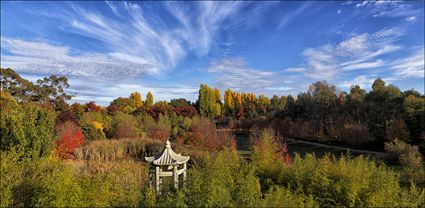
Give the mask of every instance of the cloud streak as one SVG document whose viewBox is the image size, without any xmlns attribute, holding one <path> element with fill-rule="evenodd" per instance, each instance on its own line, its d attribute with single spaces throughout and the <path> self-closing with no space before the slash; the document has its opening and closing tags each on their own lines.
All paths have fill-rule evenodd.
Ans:
<svg viewBox="0 0 425 208">
<path fill-rule="evenodd" d="M 401 46 L 395 44 L 403 34 L 404 35 L 403 31 L 397 28 L 386 28 L 371 34 L 365 33 L 351 37 L 335 44 L 328 44 L 315 48 L 308 48 L 304 50 L 303 55 L 306 61 L 306 70 L 304 74 L 309 77 L 316 79 L 333 80 L 343 71 L 348 71 L 373 68 L 379 67 L 385 65 L 384 61 L 380 59 L 374 59 L 391 52 L 401 49 Z"/>
<path fill-rule="evenodd" d="M 424 65 L 425 67 L 425 63 L 424 48 L 420 48 L 420 49 L 416 51 L 416 52 L 409 56 L 404 58 L 398 59 L 392 63 L 392 65 L 391 69 L 395 70 L 395 74 L 404 78 L 423 78 L 424 76 L 425 70 Z"/>
<path fill-rule="evenodd" d="M 230 88 L 239 91 L 247 92 L 264 93 L 270 95 L 275 93 L 279 94 L 286 93 L 284 94 L 295 92 L 295 87 L 300 87 L 296 84 L 294 84 L 289 80 L 297 80 L 298 77 L 294 76 L 284 76 L 281 72 L 277 72 L 257 69 L 250 67 L 243 58 L 226 58 L 213 61 L 207 69 L 207 72 L 211 73 L 217 82 L 216 81 L 215 85 L 223 90 Z M 291 87 L 282 85 L 291 83 Z M 298 72 L 299 68 L 292 68 Z"/>
<path fill-rule="evenodd" d="M 50 44 L 46 42 L 34 42 L 17 39 L 2 37 L 1 42 L 2 47 L 1 66 L 13 68 L 19 72 L 45 75 L 56 74 L 90 78 L 115 79 L 126 79 L 128 75 L 139 76 L 158 73 L 155 66 L 140 61 L 127 59 L 120 57 L 115 54 L 85 53 L 77 55 L 72 55 L 69 47 Z"/>
<path fill-rule="evenodd" d="M 106 1 L 106 5 L 113 15 L 97 10 L 89 10 L 73 3 L 69 4 L 69 8 L 63 8 L 51 13 L 42 12 L 38 15 L 59 20 L 63 31 L 98 40 L 102 43 L 100 51 L 74 55 L 70 49 L 76 46 L 62 46 L 49 43 L 45 41 L 32 41 L 2 37 L 2 53 L 8 51 L 8 55 L 2 54 L 2 66 L 33 72 L 48 74 L 54 72 L 89 77 L 106 76 L 104 77 L 122 79 L 125 73 L 133 75 L 140 75 L 159 74 L 173 69 L 185 58 L 188 53 L 194 54 L 200 57 L 207 55 L 211 50 L 216 34 L 221 28 L 226 26 L 226 20 L 239 12 L 240 2 L 196 2 L 192 4 L 182 4 L 177 2 L 159 3 L 168 14 L 153 12 L 142 3 L 138 4 L 130 2 L 112 2 Z M 167 15 L 174 18 L 163 19 Z"/>
</svg>

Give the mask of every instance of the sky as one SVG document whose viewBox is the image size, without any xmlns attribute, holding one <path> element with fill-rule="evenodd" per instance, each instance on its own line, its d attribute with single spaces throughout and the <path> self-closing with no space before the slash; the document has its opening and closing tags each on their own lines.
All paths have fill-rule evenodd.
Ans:
<svg viewBox="0 0 425 208">
<path fill-rule="evenodd" d="M 182 97 L 196 102 L 200 83 L 205 83 L 222 91 L 229 88 L 236 91 L 268 95 L 296 95 L 307 90 L 310 84 L 323 80 L 333 84 L 340 90 L 349 91 L 351 85 L 356 84 L 369 90 L 374 79 L 381 77 L 387 84 L 395 84 L 403 90 L 412 89 L 424 93 L 424 1 L 357 1 L 251 2 L 210 2 L 206 1 L 186 2 L 119 2 L 115 1 L 73 2 L 9 2 L 1 1 L 1 67 L 14 69 L 23 77 L 32 81 L 54 74 L 68 77 L 70 85 L 68 92 L 77 94 L 70 102 L 94 102 L 105 105 L 117 97 L 128 97 L 134 90 L 144 94 L 151 90 L 156 101 Z"/>
</svg>

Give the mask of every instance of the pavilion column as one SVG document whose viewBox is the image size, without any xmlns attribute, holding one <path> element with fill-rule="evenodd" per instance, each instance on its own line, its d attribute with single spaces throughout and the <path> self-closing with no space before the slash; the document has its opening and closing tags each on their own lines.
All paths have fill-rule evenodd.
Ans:
<svg viewBox="0 0 425 208">
<path fill-rule="evenodd" d="M 157 193 L 159 193 L 160 187 L 160 176 L 159 174 L 160 170 L 159 166 L 156 166 L 155 169 L 155 185 Z"/>
<path fill-rule="evenodd" d="M 183 163 L 183 184 L 185 184 L 187 173 L 186 174 L 187 164 L 185 163 Z"/>
<path fill-rule="evenodd" d="M 174 186 L 177 190 L 178 188 L 178 176 L 177 169 L 178 165 L 174 165 L 173 168 L 173 178 Z"/>
</svg>

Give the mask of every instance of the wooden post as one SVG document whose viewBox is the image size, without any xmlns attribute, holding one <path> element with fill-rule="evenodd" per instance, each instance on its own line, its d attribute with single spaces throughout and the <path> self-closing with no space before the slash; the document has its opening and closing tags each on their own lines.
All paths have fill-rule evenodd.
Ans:
<svg viewBox="0 0 425 208">
<path fill-rule="evenodd" d="M 187 173 L 186 174 L 187 165 L 185 162 L 183 165 L 183 184 L 185 184 Z"/>
<path fill-rule="evenodd" d="M 174 186 L 177 190 L 178 188 L 178 178 L 177 169 L 178 165 L 174 165 L 173 168 L 173 178 Z"/>
<path fill-rule="evenodd" d="M 159 185 L 160 181 L 160 177 L 159 174 L 160 170 L 159 166 L 156 166 L 155 169 L 155 185 L 157 193 L 158 194 L 160 190 L 160 185 L 159 187 L 160 183 Z"/>
</svg>

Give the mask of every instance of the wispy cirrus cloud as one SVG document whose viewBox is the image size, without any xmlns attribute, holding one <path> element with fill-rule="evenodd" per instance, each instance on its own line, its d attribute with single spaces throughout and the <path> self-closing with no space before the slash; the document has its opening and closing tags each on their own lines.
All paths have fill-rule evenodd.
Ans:
<svg viewBox="0 0 425 208">
<path fill-rule="evenodd" d="M 371 89 L 373 83 L 378 77 L 385 81 L 387 84 L 397 80 L 399 79 L 395 77 L 381 77 L 375 74 L 370 74 L 372 75 L 360 75 L 353 78 L 353 79 L 341 81 L 337 82 L 336 86 L 344 88 L 349 88 L 353 86 L 358 85 L 362 88 L 367 89 Z"/>
<path fill-rule="evenodd" d="M 167 3 L 167 10 L 178 20 L 180 27 L 176 28 L 175 31 L 176 35 L 185 42 L 189 44 L 190 48 L 202 56 L 206 55 L 210 51 L 215 35 L 220 28 L 225 27 L 226 20 L 235 16 L 242 7 L 241 2 L 223 2 L 201 1 L 203 2 L 196 2 L 197 8 L 190 7 L 186 4 Z M 195 15 L 187 15 L 195 12 Z"/>
<path fill-rule="evenodd" d="M 293 68 L 290 68 L 284 69 L 284 71 L 289 72 L 305 72 L 306 69 L 302 67 L 297 67 Z"/>
<path fill-rule="evenodd" d="M 243 58 L 226 58 L 214 61 L 213 61 L 206 71 L 213 74 L 217 80 L 218 85 L 223 88 L 242 89 L 257 89 L 265 87 L 272 86 L 277 83 L 275 78 L 278 74 L 275 72 L 255 69 L 248 66 Z"/>
<path fill-rule="evenodd" d="M 58 20 L 63 31 L 100 41 L 102 50 L 94 52 L 88 52 L 78 55 L 73 54 L 75 46 L 62 46 L 39 40 L 25 40 L 14 38 L 2 37 L 2 52 L 8 52 L 8 54 L 2 54 L 2 66 L 15 68 L 22 71 L 36 71 L 42 74 L 59 73 L 89 77 L 106 76 L 110 78 L 122 79 L 124 74 L 140 75 L 157 74 L 173 69 L 190 53 L 201 57 L 206 55 L 211 51 L 217 31 L 221 28 L 226 26 L 226 20 L 239 11 L 240 2 L 196 2 L 192 4 L 182 4 L 178 2 L 158 3 L 168 14 L 154 12 L 142 4 L 127 2 L 112 2 L 106 1 L 106 5 L 113 15 L 97 10 L 89 10 L 73 3 L 69 3 L 67 8 L 58 7 L 57 11 L 39 13 L 38 15 Z"/>
<path fill-rule="evenodd" d="M 299 15 L 303 13 L 310 5 L 310 3 L 308 2 L 304 3 L 301 6 L 294 10 L 285 14 L 279 23 L 278 26 L 279 29 L 283 28 L 293 20 Z"/>
<path fill-rule="evenodd" d="M 304 74 L 309 77 L 316 79 L 332 80 L 343 71 L 347 71 L 372 68 L 383 66 L 385 62 L 378 58 L 383 55 L 401 49 L 401 46 L 395 44 L 404 33 L 405 32 L 397 28 L 386 28 L 371 34 L 365 33 L 355 36 L 334 44 L 328 44 L 315 48 L 306 48 L 303 53 L 306 63 L 306 70 Z"/>
<path fill-rule="evenodd" d="M 10 38 L 5 37 L 1 37 L 2 52 L 1 63 L 2 67 L 9 67 L 15 69 L 20 72 L 26 73 L 41 74 L 47 75 L 54 74 L 66 75 L 90 78 L 117 79 L 125 78 L 129 74 L 139 76 L 158 73 L 157 68 L 142 60 L 132 59 L 126 59 L 115 54 L 87 53 L 77 54 L 72 54 L 70 47 L 55 45 L 45 42 L 36 42 Z"/>
<path fill-rule="evenodd" d="M 411 55 L 400 59 L 395 60 L 391 65 L 391 69 L 396 71 L 393 73 L 397 76 L 400 76 L 404 78 L 423 78 L 425 73 L 425 67 L 424 69 L 425 63 L 424 48 L 420 48 Z"/>
<path fill-rule="evenodd" d="M 392 18 L 403 17 L 407 17 L 406 20 L 409 21 L 409 17 L 415 18 L 416 15 L 420 14 L 421 10 L 413 7 L 411 4 L 407 4 L 403 1 L 389 1 L 385 0 L 371 1 L 365 0 L 365 1 L 355 4 L 356 9 L 364 9 L 373 17 L 388 17 Z"/>
<path fill-rule="evenodd" d="M 297 76 L 285 76 L 280 72 L 254 68 L 249 66 L 243 58 L 226 58 L 213 61 L 207 69 L 207 72 L 211 73 L 213 77 L 217 80 L 216 85 L 223 90 L 229 88 L 246 92 L 264 93 L 271 95 L 276 93 L 279 94 L 293 92 L 300 86 L 291 82 L 292 81 L 297 79 Z M 287 85 L 290 83 L 291 86 Z"/>
</svg>

